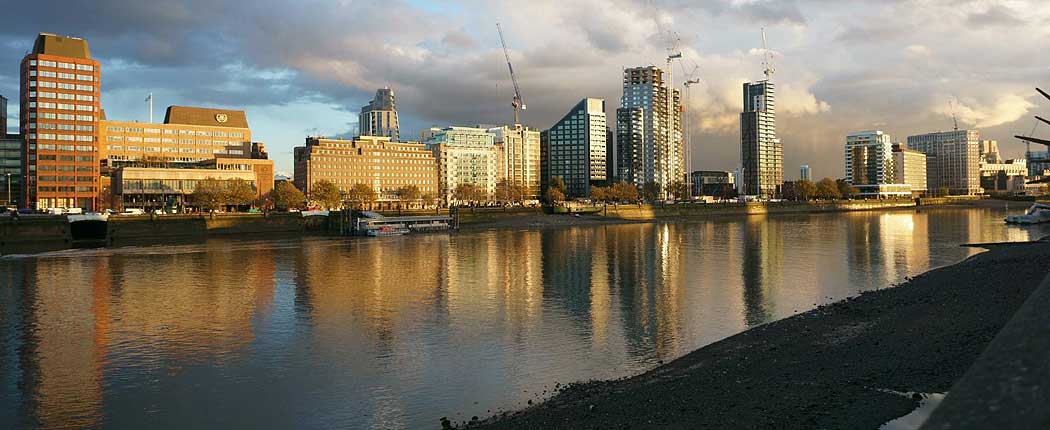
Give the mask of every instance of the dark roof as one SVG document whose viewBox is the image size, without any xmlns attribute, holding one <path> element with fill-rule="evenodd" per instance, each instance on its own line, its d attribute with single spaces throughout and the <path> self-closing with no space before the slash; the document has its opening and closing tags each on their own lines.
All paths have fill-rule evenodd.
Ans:
<svg viewBox="0 0 1050 430">
<path fill-rule="evenodd" d="M 165 124 L 179 124 L 224 127 L 237 128 L 249 128 L 244 111 L 196 107 L 174 106 L 168 106 L 164 121 Z M 225 119 L 225 122 L 221 122 L 220 119 Z"/>
<path fill-rule="evenodd" d="M 79 38 L 58 36 L 53 34 L 45 33 L 41 33 L 37 36 L 32 53 L 86 59 L 91 59 L 87 41 Z"/>
</svg>

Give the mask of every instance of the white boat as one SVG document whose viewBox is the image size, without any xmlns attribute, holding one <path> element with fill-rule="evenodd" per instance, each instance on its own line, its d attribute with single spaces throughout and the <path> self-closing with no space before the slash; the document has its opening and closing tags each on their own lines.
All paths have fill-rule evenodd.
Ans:
<svg viewBox="0 0 1050 430">
<path fill-rule="evenodd" d="M 104 213 L 88 213 L 84 214 L 67 215 L 67 220 L 71 223 L 83 221 L 108 221 L 109 215 Z"/>
<path fill-rule="evenodd" d="M 1050 205 L 1036 203 L 1029 208 L 1025 214 L 1021 215 L 1010 215 L 1005 218 L 1006 223 L 1017 224 L 1036 224 L 1050 222 Z"/>
<path fill-rule="evenodd" d="M 401 227 L 396 227 L 385 226 L 373 229 L 366 230 L 366 235 L 373 237 L 396 236 L 403 235 L 408 233 L 411 231 L 409 229 Z"/>
</svg>

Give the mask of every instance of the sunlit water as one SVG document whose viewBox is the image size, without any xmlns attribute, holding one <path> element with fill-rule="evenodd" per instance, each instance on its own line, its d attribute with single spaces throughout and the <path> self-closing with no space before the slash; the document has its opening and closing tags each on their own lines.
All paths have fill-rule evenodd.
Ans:
<svg viewBox="0 0 1050 430">
<path fill-rule="evenodd" d="M 753 326 L 868 290 L 886 287 L 934 267 L 957 262 L 979 250 L 959 247 L 960 243 L 1034 239 L 1050 233 L 1047 227 L 1005 227 L 1002 209 L 935 209 L 929 210 L 734 218 L 675 224 L 641 224 L 535 230 L 499 230 L 373 239 L 210 240 L 203 244 L 72 251 L 0 258 L 0 428 L 106 427 L 111 428 L 437 428 L 442 415 L 459 420 L 521 406 L 557 383 L 632 375 Z"/>
</svg>

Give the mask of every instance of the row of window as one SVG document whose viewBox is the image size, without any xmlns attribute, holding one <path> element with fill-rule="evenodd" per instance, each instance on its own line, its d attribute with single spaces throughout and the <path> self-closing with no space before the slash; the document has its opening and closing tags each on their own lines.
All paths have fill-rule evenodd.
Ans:
<svg viewBox="0 0 1050 430">
<path fill-rule="evenodd" d="M 29 125 L 29 129 L 33 130 L 37 129 L 48 130 L 57 130 L 76 131 L 89 132 L 93 131 L 94 127 L 90 125 L 79 125 L 55 123 L 42 123 L 38 124 L 32 121 Z"/>
<path fill-rule="evenodd" d="M 95 192 L 95 188 L 88 186 L 78 186 L 74 187 L 70 186 L 61 186 L 57 187 L 51 186 L 38 186 L 38 192 L 52 192 L 67 193 L 71 192 L 86 193 L 91 193 Z"/>
<path fill-rule="evenodd" d="M 211 149 L 203 148 L 198 148 L 154 147 L 128 146 L 116 145 L 106 145 L 108 151 L 123 151 L 140 152 L 138 151 L 161 153 L 159 152 L 184 153 L 218 154 L 244 155 L 244 151 L 240 150 Z"/>
<path fill-rule="evenodd" d="M 42 175 L 36 176 L 38 182 L 94 182 L 96 176 L 64 176 Z"/>
<path fill-rule="evenodd" d="M 90 142 L 94 142 L 94 137 L 89 135 L 69 135 L 63 134 L 41 133 L 38 134 L 34 133 L 29 133 L 28 137 L 29 139 L 50 140 L 69 141 Z"/>
<path fill-rule="evenodd" d="M 62 103 L 38 102 L 33 101 L 29 102 L 29 108 L 53 109 L 66 110 L 71 110 L 92 112 L 95 111 L 95 107 L 90 105 L 78 105 Z"/>
<path fill-rule="evenodd" d="M 65 145 L 43 144 L 31 144 L 28 145 L 30 150 L 54 150 L 65 151 L 88 152 L 95 152 L 96 150 L 94 146 L 74 145 Z"/>
<path fill-rule="evenodd" d="M 63 93 L 48 92 L 44 91 L 39 92 L 33 91 L 29 91 L 29 98 L 48 98 L 66 100 L 89 101 L 94 101 L 94 95 L 86 95 Z"/>
<path fill-rule="evenodd" d="M 94 116 L 90 115 L 79 115 L 44 112 L 29 112 L 29 119 L 53 119 L 75 121 L 94 122 Z"/>
<path fill-rule="evenodd" d="M 87 71 L 94 71 L 93 65 L 79 64 L 46 60 L 39 60 L 32 59 L 28 62 L 30 66 L 51 67 L 74 70 Z"/>
<path fill-rule="evenodd" d="M 41 88 L 53 88 L 70 90 L 93 92 L 95 87 L 92 85 L 77 84 L 49 81 L 40 81 L 32 80 L 28 82 L 30 88 L 35 88 L 39 86 Z"/>
<path fill-rule="evenodd" d="M 28 73 L 30 77 L 41 77 L 65 79 L 69 80 L 86 81 L 93 82 L 95 78 L 91 75 L 84 75 L 60 72 L 47 71 L 43 70 L 40 71 L 32 70 Z"/>
<path fill-rule="evenodd" d="M 61 155 L 46 154 L 42 154 L 38 156 L 40 161 L 62 161 L 91 162 L 95 161 L 95 158 L 91 156 L 83 156 Z M 31 155 L 31 159 L 36 159 L 36 155 Z"/>
<path fill-rule="evenodd" d="M 128 133 L 165 134 L 194 135 L 199 136 L 220 137 L 243 138 L 245 134 L 238 132 L 209 131 L 197 130 L 188 130 L 182 129 L 178 130 L 170 129 L 144 128 L 138 127 L 107 126 L 107 131 L 113 133 Z"/>
<path fill-rule="evenodd" d="M 43 171 L 76 172 L 86 172 L 90 173 L 95 171 L 93 166 L 83 166 L 61 165 L 34 165 L 30 167 L 37 167 L 36 170 Z"/>
</svg>

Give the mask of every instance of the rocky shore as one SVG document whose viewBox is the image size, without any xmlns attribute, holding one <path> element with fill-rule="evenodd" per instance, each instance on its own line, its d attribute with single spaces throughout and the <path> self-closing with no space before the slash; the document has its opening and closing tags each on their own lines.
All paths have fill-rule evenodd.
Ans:
<svg viewBox="0 0 1050 430">
<path fill-rule="evenodd" d="M 876 429 L 886 422 L 907 414 L 918 406 L 919 393 L 942 393 L 948 391 L 1050 271 L 1050 243 L 996 247 L 957 264 L 927 272 L 893 288 L 879 290 L 755 328 L 710 345 L 640 375 L 623 379 L 570 384 L 549 400 L 521 411 L 501 414 L 479 422 L 461 423 L 460 427 L 495 429 L 693 429 L 697 428 Z"/>
</svg>

